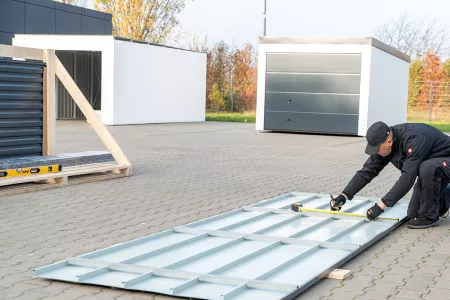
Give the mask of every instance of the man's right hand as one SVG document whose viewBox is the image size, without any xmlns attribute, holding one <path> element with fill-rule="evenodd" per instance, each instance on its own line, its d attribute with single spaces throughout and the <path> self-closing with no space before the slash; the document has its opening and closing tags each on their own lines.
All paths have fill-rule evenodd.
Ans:
<svg viewBox="0 0 450 300">
<path fill-rule="evenodd" d="M 342 194 L 335 198 L 334 199 L 331 195 L 330 208 L 333 211 L 339 211 L 346 202 L 346 197 Z"/>
</svg>

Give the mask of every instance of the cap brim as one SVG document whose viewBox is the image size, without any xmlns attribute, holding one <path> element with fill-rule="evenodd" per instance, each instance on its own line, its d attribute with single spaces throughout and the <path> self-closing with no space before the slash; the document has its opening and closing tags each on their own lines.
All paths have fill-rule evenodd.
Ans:
<svg viewBox="0 0 450 300">
<path fill-rule="evenodd" d="M 368 144 L 367 145 L 365 151 L 365 153 L 369 155 L 373 155 L 377 153 L 379 149 L 379 146 L 372 146 Z"/>
</svg>

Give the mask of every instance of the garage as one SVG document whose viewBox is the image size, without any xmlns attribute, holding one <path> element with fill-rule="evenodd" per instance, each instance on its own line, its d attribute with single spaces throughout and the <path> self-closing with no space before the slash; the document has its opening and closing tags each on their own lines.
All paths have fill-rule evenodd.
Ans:
<svg viewBox="0 0 450 300">
<path fill-rule="evenodd" d="M 359 38 L 307 39 L 283 37 L 262 37 L 259 41 L 259 61 L 257 115 L 256 130 L 325 133 L 363 136 L 369 125 L 381 119 L 389 124 L 406 122 L 409 64 L 410 58 L 396 50 L 372 38 Z"/>
</svg>

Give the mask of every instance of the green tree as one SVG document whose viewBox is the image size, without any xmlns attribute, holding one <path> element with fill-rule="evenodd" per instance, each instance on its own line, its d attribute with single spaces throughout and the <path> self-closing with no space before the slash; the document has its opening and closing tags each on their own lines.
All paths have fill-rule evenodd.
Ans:
<svg viewBox="0 0 450 300">
<path fill-rule="evenodd" d="M 214 47 L 210 51 L 209 59 L 208 63 L 210 67 L 208 76 L 211 84 L 217 84 L 217 87 L 223 95 L 224 95 L 228 87 L 229 79 L 229 59 L 230 51 L 229 47 L 226 42 L 222 40 L 214 45 Z"/>
<path fill-rule="evenodd" d="M 219 88 L 218 84 L 214 83 L 212 87 L 211 91 L 208 97 L 209 110 L 218 112 L 223 110 L 225 106 L 225 101 L 223 93 Z"/>
<path fill-rule="evenodd" d="M 422 80 L 421 73 L 423 62 L 421 59 L 417 59 L 413 61 L 412 61 L 410 65 L 409 79 L 408 94 L 408 105 L 413 108 L 417 106 L 421 92 L 421 84 Z"/>
<path fill-rule="evenodd" d="M 444 71 L 444 85 L 443 90 L 444 88 L 443 94 L 442 105 L 448 107 L 450 107 L 450 59 L 446 60 L 443 65 Z"/>
</svg>

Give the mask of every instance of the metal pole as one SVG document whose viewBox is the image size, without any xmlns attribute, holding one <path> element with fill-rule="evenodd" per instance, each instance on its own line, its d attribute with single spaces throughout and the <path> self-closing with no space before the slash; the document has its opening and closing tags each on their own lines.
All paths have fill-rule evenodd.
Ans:
<svg viewBox="0 0 450 300">
<path fill-rule="evenodd" d="M 230 112 L 233 112 L 233 108 L 234 104 L 233 99 L 233 92 L 234 94 L 233 87 L 234 69 L 234 58 L 235 54 L 234 41 L 234 36 L 233 39 L 231 56 L 231 66 L 230 75 L 231 93 L 230 97 L 231 99 Z"/>
<path fill-rule="evenodd" d="M 267 14 L 266 16 L 267 10 L 267 0 L 264 0 L 264 31 L 263 35 L 266 36 L 267 25 L 266 20 L 267 22 Z"/>
<path fill-rule="evenodd" d="M 433 83 L 431 83 L 430 93 L 429 102 L 428 120 L 429 121 L 431 121 L 431 107 L 432 103 L 433 91 Z"/>
</svg>

